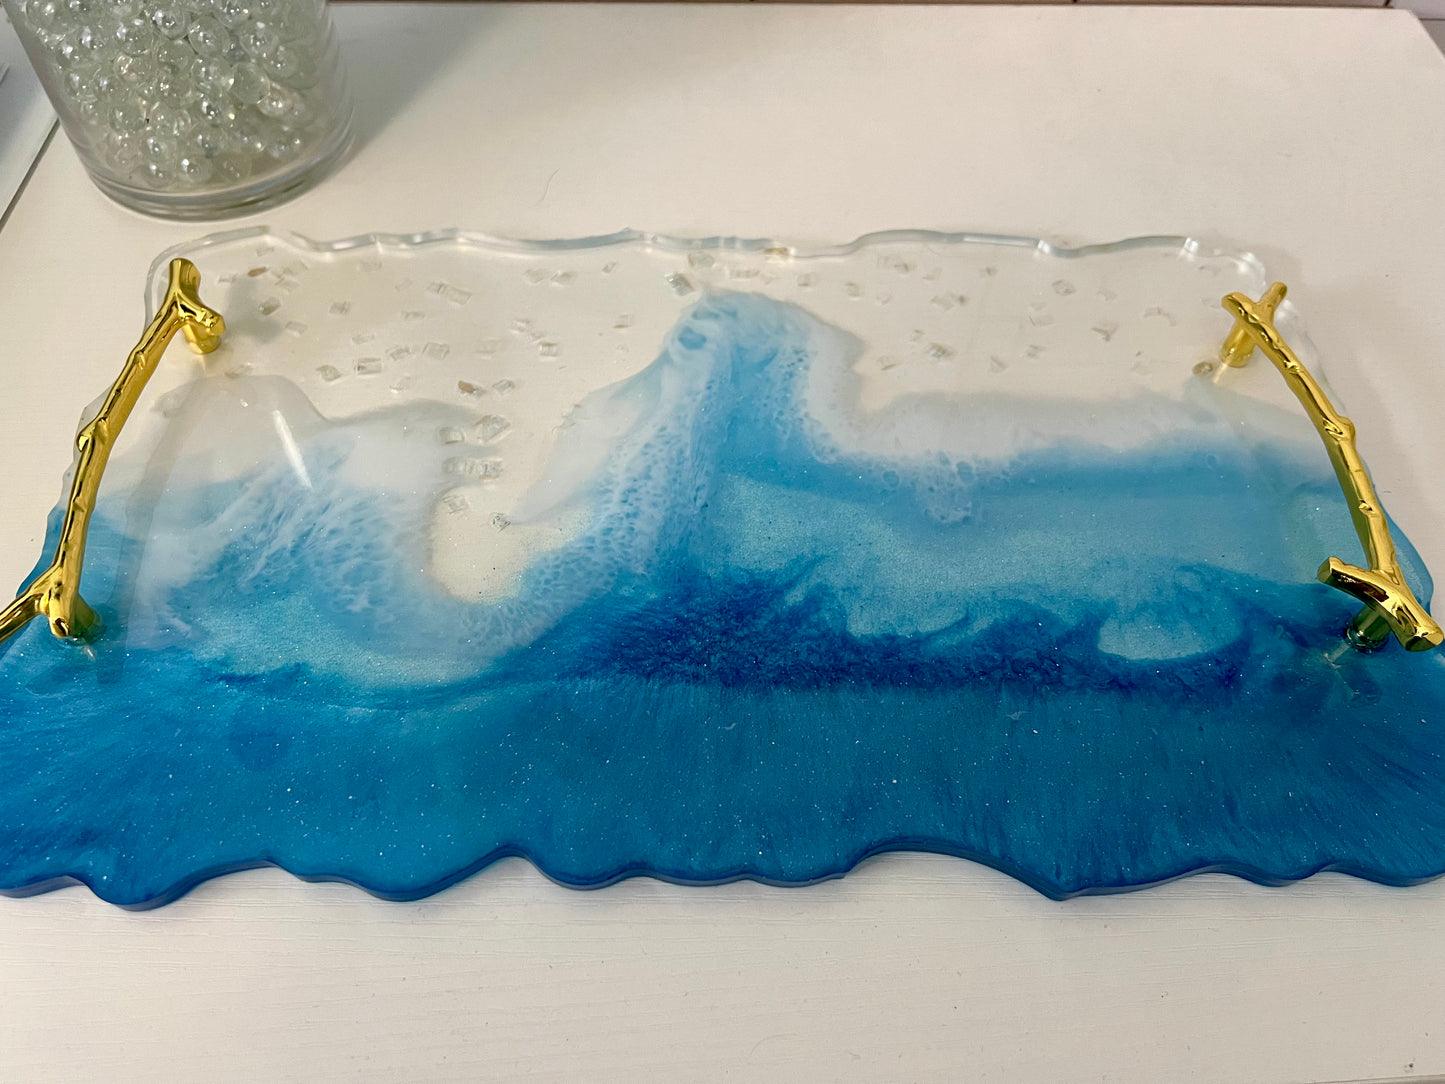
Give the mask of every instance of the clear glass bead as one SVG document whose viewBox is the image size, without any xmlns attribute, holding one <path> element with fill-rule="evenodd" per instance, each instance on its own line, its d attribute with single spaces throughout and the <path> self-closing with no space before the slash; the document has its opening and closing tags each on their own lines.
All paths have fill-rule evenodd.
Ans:
<svg viewBox="0 0 1445 1084">
<path fill-rule="evenodd" d="M 158 33 L 167 39 L 175 41 L 184 38 L 189 30 L 190 14 L 182 4 L 161 4 L 152 10 L 150 16 L 152 24 Z"/>
<path fill-rule="evenodd" d="M 134 88 L 149 84 L 155 80 L 160 72 L 159 66 L 149 57 L 137 57 L 121 54 L 115 58 L 112 69 L 116 77 L 123 85 Z"/>
<path fill-rule="evenodd" d="M 299 157 L 306 147 L 306 140 L 301 134 L 292 132 L 284 132 L 267 142 L 266 153 L 270 158 L 279 162 L 286 162 Z"/>
<path fill-rule="evenodd" d="M 238 154 L 228 154 L 215 161 L 213 175 L 218 181 L 234 184 L 247 180 L 253 174 L 252 157 Z"/>
<path fill-rule="evenodd" d="M 60 0 L 28 0 L 25 11 L 25 17 L 30 26 L 38 30 L 50 33 L 61 33 L 67 25 L 65 10 Z"/>
<path fill-rule="evenodd" d="M 159 42 L 156 52 L 156 58 L 158 62 L 179 72 L 185 72 L 197 55 L 185 39 L 173 40 L 166 39 Z"/>
<path fill-rule="evenodd" d="M 254 62 L 247 61 L 235 66 L 233 73 L 233 81 L 230 90 L 231 96 L 239 102 L 250 105 L 256 105 L 270 91 L 270 80 Z"/>
<path fill-rule="evenodd" d="M 300 63 L 297 51 L 287 44 L 280 44 L 273 51 L 258 58 L 258 61 L 267 75 L 274 80 L 286 82 L 299 71 Z"/>
<path fill-rule="evenodd" d="M 79 101 L 75 103 L 75 113 L 80 122 L 88 127 L 100 130 L 105 130 L 107 126 L 108 108 L 99 101 L 91 100 Z"/>
<path fill-rule="evenodd" d="M 204 93 L 224 96 L 231 88 L 234 78 L 231 66 L 223 60 L 197 58 L 191 69 L 191 77 L 195 86 Z"/>
<path fill-rule="evenodd" d="M 95 95 L 95 101 L 109 103 L 116 97 L 120 84 L 112 69 L 105 66 L 97 68 L 91 79 L 91 86 Z"/>
<path fill-rule="evenodd" d="M 316 118 L 316 109 L 311 99 L 302 94 L 293 94 L 290 106 L 279 119 L 283 125 L 291 129 L 299 129 L 303 128 Z"/>
<path fill-rule="evenodd" d="M 136 14 L 121 21 L 113 30 L 112 36 L 117 46 L 123 54 L 133 57 L 145 56 L 152 51 L 155 35 L 154 29 L 149 19 L 142 15 Z"/>
<path fill-rule="evenodd" d="M 89 24 L 79 27 L 75 32 L 75 40 L 80 50 L 98 63 L 102 60 L 113 39 L 113 35 L 108 33 L 97 24 Z"/>
<path fill-rule="evenodd" d="M 215 6 L 216 17 L 222 25 L 233 31 L 242 28 L 250 19 L 250 12 L 246 0 L 220 0 Z"/>
<path fill-rule="evenodd" d="M 141 143 L 142 155 L 146 161 L 158 163 L 173 168 L 180 157 L 179 143 L 175 138 L 152 131 L 145 135 Z"/>
<path fill-rule="evenodd" d="M 108 161 L 122 174 L 127 174 L 134 170 L 142 162 L 142 154 L 139 141 L 135 136 L 117 131 L 107 133 L 102 150 Z"/>
<path fill-rule="evenodd" d="M 213 95 L 201 96 L 195 103 L 194 111 L 202 119 L 211 124 L 225 126 L 231 126 L 237 123 L 237 112 L 229 101 L 224 97 Z"/>
<path fill-rule="evenodd" d="M 284 118 L 295 108 L 299 96 L 293 91 L 286 87 L 273 85 L 255 106 L 266 117 L 277 120 Z"/>
<path fill-rule="evenodd" d="M 196 98 L 199 92 L 186 74 L 168 66 L 162 66 L 159 71 L 153 85 L 157 102 L 178 106 L 183 106 Z"/>
<path fill-rule="evenodd" d="M 62 80 L 66 93 L 77 102 L 94 102 L 97 98 L 96 77 L 100 70 L 99 65 L 93 64 L 78 65 L 66 71 Z"/>
<path fill-rule="evenodd" d="M 201 15 L 194 19 L 188 31 L 187 38 L 196 54 L 204 59 L 222 59 L 230 47 L 232 39 L 229 32 L 213 15 Z"/>
<path fill-rule="evenodd" d="M 265 154 L 267 142 L 261 126 L 264 123 L 260 117 L 255 117 L 253 122 L 240 124 L 232 130 L 233 147 L 243 157 L 250 159 L 259 158 Z"/>
<path fill-rule="evenodd" d="M 283 41 L 298 44 L 313 40 L 317 24 L 315 17 L 307 11 L 304 4 L 288 3 L 282 5 L 268 22 L 277 32 Z"/>
<path fill-rule="evenodd" d="M 161 104 L 151 108 L 148 113 L 148 122 L 150 130 L 157 135 L 177 139 L 187 134 L 195 126 L 191 116 L 184 108 Z"/>
<path fill-rule="evenodd" d="M 238 40 L 248 57 L 257 58 L 269 55 L 281 45 L 279 35 L 270 27 L 263 23 L 254 23 L 240 33 Z"/>
<path fill-rule="evenodd" d="M 174 164 L 148 160 L 143 160 L 141 174 L 145 179 L 147 186 L 155 190 L 164 191 L 172 187 L 174 180 Z"/>
<path fill-rule="evenodd" d="M 234 142 L 229 131 L 223 126 L 211 124 L 198 126 L 191 134 L 185 144 L 186 153 L 212 159 L 216 159 L 227 153 L 232 147 Z"/>
<path fill-rule="evenodd" d="M 118 102 L 111 110 L 109 118 L 110 126 L 115 132 L 123 134 L 134 134 L 143 131 L 146 125 L 146 112 L 142 104 L 134 99 L 126 99 Z"/>
<path fill-rule="evenodd" d="M 309 90 L 316 87 L 320 79 L 317 62 L 313 53 L 292 51 L 286 46 L 281 47 L 287 49 L 295 61 L 295 70 L 285 76 L 276 76 L 277 80 L 294 89 L 302 91 Z"/>
<path fill-rule="evenodd" d="M 193 185 L 202 185 L 209 181 L 213 175 L 214 169 L 212 162 L 207 158 L 202 156 L 189 154 L 182 154 L 178 161 L 176 169 L 178 177 L 181 182 Z"/>
</svg>

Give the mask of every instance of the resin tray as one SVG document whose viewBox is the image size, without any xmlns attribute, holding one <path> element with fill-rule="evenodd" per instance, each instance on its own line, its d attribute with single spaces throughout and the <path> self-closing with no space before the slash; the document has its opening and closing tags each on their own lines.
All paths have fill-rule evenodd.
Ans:
<svg viewBox="0 0 1445 1084">
<path fill-rule="evenodd" d="M 84 647 L 53 639 L 38 620 L 0 649 L 0 890 L 23 894 L 77 881 L 125 906 L 163 903 L 205 877 L 266 862 L 403 900 L 429 894 L 505 855 L 523 855 L 560 883 L 595 887 L 638 872 L 694 884 L 742 877 L 795 885 L 842 874 L 867 855 L 892 848 L 946 852 L 997 866 L 1052 896 L 1136 887 L 1207 869 L 1275 884 L 1330 868 L 1402 885 L 1445 871 L 1445 666 L 1434 654 L 1356 653 L 1340 637 L 1357 604 L 1314 579 L 1325 555 L 1357 556 L 1360 548 L 1320 439 L 1270 366 L 1219 367 L 1229 291 L 1260 295 L 1268 281 L 1255 261 L 1163 237 L 1070 251 L 1022 239 L 897 232 L 814 252 L 737 239 L 678 240 L 630 234 L 566 243 L 508 243 L 457 233 L 319 243 L 258 228 L 218 235 L 164 254 L 151 277 L 155 305 L 171 255 L 192 258 L 229 331 L 204 361 L 172 348 L 106 476 L 82 584 L 105 629 Z M 1397 532 L 1406 577 L 1428 603 L 1429 577 Z M 1287 303 L 1278 322 L 1313 367 L 1319 363 Z"/>
</svg>

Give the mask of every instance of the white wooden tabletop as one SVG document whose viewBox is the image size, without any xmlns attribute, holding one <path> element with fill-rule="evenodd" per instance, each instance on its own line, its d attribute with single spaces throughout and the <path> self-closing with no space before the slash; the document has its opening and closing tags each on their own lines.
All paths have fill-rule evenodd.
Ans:
<svg viewBox="0 0 1445 1084">
<path fill-rule="evenodd" d="M 900 226 L 1033 234 L 1073 243 L 1181 231 L 1258 253 L 1288 283 L 1355 421 L 1384 500 L 1438 573 L 1445 569 L 1445 436 L 1445 62 L 1410 14 L 1388 10 L 1069 7 L 596 7 L 401 4 L 338 9 L 358 100 L 359 148 L 322 187 L 259 218 L 318 238 L 458 225 L 505 236 L 566 237 L 633 228 L 824 242 Z M 1051 902 L 1001 874 L 947 857 L 892 855 L 815 888 L 679 888 L 640 878 L 594 893 L 558 888 L 515 859 L 419 904 L 384 903 L 343 885 L 305 885 L 274 869 L 224 877 L 153 913 L 124 913 L 76 888 L 0 904 L 0 1079 L 8 1081 L 960 1081 L 1329 1081 L 1445 1074 L 1445 883 L 1393 890 L 1330 874 L 1278 890 L 1211 875 L 1129 895 Z M 67 142 L 55 138 L 0 233 L 0 584 L 17 585 L 35 561 L 81 406 L 105 388 L 140 328 L 145 270 L 158 250 L 207 230 L 145 219 L 110 204 L 89 184 Z"/>
</svg>

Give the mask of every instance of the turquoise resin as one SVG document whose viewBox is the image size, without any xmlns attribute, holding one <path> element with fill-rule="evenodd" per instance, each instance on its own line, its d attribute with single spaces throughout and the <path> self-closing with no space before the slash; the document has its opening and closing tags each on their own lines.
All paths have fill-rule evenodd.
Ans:
<svg viewBox="0 0 1445 1084">
<path fill-rule="evenodd" d="M 246 441 L 281 418 L 287 440 L 223 479 L 134 472 L 107 490 L 92 535 L 84 589 L 108 627 L 88 652 L 56 641 L 36 622 L 0 652 L 0 889 L 19 895 L 78 880 L 119 905 L 157 905 L 214 874 L 264 863 L 405 900 L 433 893 L 504 855 L 522 854 L 560 883 L 590 888 L 639 872 L 697 885 L 744 877 L 793 885 L 841 875 L 870 853 L 898 849 L 946 852 L 994 865 L 1054 897 L 1138 887 L 1209 869 L 1276 884 L 1330 868 L 1404 885 L 1445 871 L 1445 668 L 1438 657 L 1338 649 L 1353 603 L 1313 581 L 1312 563 L 1359 552 L 1326 458 L 1303 422 L 1198 381 L 1175 402 L 1128 390 L 1104 410 L 1149 422 L 1131 448 L 1079 437 L 1021 440 L 1012 452 L 960 452 L 971 429 L 1037 427 L 1061 415 L 1047 395 L 906 396 L 872 413 L 857 409 L 859 340 L 800 306 L 742 288 L 692 294 L 648 366 L 579 399 L 550 450 L 547 469 L 475 546 L 535 524 L 559 524 L 501 590 L 462 598 L 429 575 L 431 514 L 458 483 L 451 433 L 476 421 L 462 406 L 419 399 L 329 419 L 284 375 L 243 373 L 191 382 L 171 401 L 165 427 L 179 462 L 198 427 Z M 1404 539 L 1401 556 L 1422 599 L 1430 582 Z M 925 432 L 932 454 L 876 451 Z"/>
</svg>

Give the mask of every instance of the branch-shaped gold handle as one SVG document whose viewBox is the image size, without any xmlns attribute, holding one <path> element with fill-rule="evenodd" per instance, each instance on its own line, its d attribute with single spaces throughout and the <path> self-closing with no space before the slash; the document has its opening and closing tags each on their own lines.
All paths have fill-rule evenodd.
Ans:
<svg viewBox="0 0 1445 1084">
<path fill-rule="evenodd" d="M 93 418 L 81 426 L 75 439 L 76 455 L 65 516 L 52 563 L 23 589 L 16 599 L 0 612 L 0 643 L 37 616 L 45 616 L 55 637 L 80 638 L 98 630 L 98 617 L 78 594 L 88 527 L 107 460 L 113 445 L 171 339 L 179 330 L 197 353 L 208 353 L 218 346 L 226 325 L 221 314 L 203 304 L 198 295 L 200 277 L 196 266 L 188 260 L 177 258 L 170 262 L 168 288 L 158 312 L 141 337 Z"/>
<path fill-rule="evenodd" d="M 1317 576 L 1323 583 L 1347 593 L 1365 604 L 1346 630 L 1346 636 L 1357 647 L 1368 651 L 1382 646 L 1392 633 L 1408 651 L 1422 651 L 1440 645 L 1445 634 L 1417 599 L 1403 577 L 1385 515 L 1355 443 L 1355 428 L 1350 419 L 1338 413 L 1322 389 L 1275 328 L 1274 312 L 1287 293 L 1285 284 L 1273 283 L 1257 303 L 1239 292 L 1224 297 L 1222 306 L 1235 317 L 1235 324 L 1219 352 L 1225 365 L 1245 366 L 1257 346 L 1280 372 L 1313 421 L 1325 445 L 1346 500 L 1369 565 L 1366 569 L 1330 556 L 1321 566 Z"/>
</svg>

